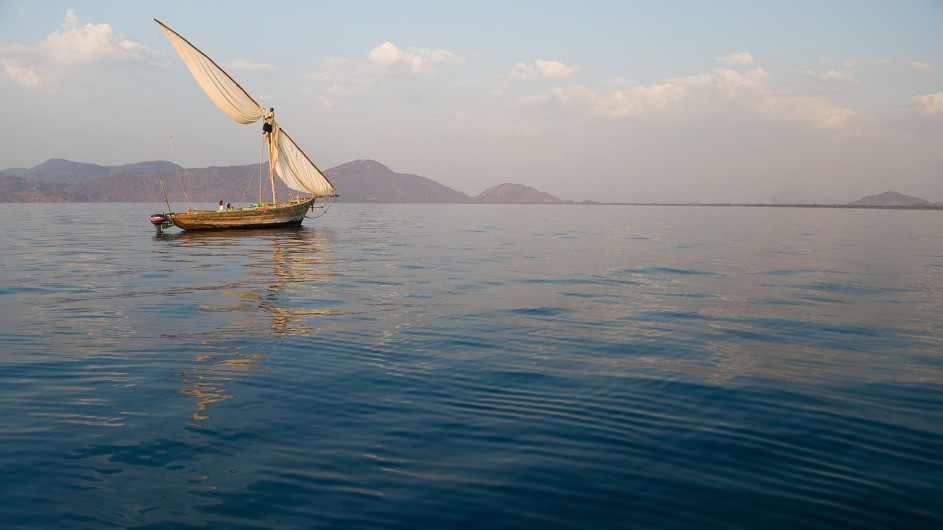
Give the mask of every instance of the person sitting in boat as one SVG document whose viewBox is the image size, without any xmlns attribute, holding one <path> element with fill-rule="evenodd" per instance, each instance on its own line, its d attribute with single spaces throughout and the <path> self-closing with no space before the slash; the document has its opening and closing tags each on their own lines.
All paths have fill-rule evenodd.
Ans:
<svg viewBox="0 0 943 530">
<path fill-rule="evenodd" d="M 235 209 L 232 203 L 227 203 L 226 208 L 226 210 L 233 210 Z"/>
<path fill-rule="evenodd" d="M 270 108 L 268 112 L 264 116 L 263 132 L 270 135 L 273 129 L 274 119 L 274 108 Z"/>
<path fill-rule="evenodd" d="M 218 211 L 224 211 L 226 208 L 223 200 L 220 200 L 219 202 Z"/>
</svg>

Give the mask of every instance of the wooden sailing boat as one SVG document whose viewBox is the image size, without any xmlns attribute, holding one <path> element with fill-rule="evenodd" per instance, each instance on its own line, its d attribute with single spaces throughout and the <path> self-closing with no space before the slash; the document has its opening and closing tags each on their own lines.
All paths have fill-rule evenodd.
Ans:
<svg viewBox="0 0 943 530">
<path fill-rule="evenodd" d="M 185 212 L 152 215 L 151 220 L 160 235 L 162 229 L 173 225 L 185 230 L 213 230 L 243 228 L 269 228 L 299 226 L 317 199 L 337 197 L 335 187 L 292 139 L 265 110 L 244 89 L 213 61 L 176 32 L 154 19 L 166 35 L 198 83 L 214 104 L 229 117 L 241 124 L 252 124 L 266 117 L 265 140 L 267 144 L 272 198 L 270 203 L 261 201 L 251 208 L 218 211 L 189 209 Z M 291 189 L 308 195 L 282 202 L 278 201 L 274 179 L 276 175 Z"/>
</svg>

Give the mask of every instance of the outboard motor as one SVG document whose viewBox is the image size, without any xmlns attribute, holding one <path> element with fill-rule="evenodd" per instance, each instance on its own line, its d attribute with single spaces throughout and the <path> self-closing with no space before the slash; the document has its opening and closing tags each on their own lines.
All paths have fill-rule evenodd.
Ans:
<svg viewBox="0 0 943 530">
<path fill-rule="evenodd" d="M 173 226 L 173 223 L 168 214 L 161 213 L 151 214 L 150 220 L 154 226 L 158 236 L 162 235 L 162 230 Z"/>
</svg>

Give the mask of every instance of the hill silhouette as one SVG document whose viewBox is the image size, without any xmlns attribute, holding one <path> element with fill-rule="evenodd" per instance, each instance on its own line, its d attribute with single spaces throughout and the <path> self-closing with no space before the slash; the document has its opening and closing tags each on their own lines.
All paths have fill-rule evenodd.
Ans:
<svg viewBox="0 0 943 530">
<path fill-rule="evenodd" d="M 558 198 L 548 193 L 540 191 L 530 187 L 518 184 L 505 183 L 495 186 L 484 191 L 476 197 L 476 202 L 485 203 L 518 203 L 520 204 L 527 203 L 552 204 L 564 202 Z"/>
<path fill-rule="evenodd" d="M 10 168 L 0 171 L 0 202 L 53 203 L 76 202 L 164 202 L 161 180 L 171 202 L 214 203 L 221 200 L 239 205 L 258 202 L 261 176 L 264 201 L 270 199 L 267 169 L 255 165 L 184 168 L 167 161 L 148 161 L 116 166 L 108 166 L 57 159 L 51 159 L 32 168 Z M 426 177 L 407 173 L 397 173 L 375 160 L 355 160 L 324 171 L 339 192 L 338 202 L 425 203 L 552 204 L 574 204 L 572 200 L 565 200 L 522 184 L 504 183 L 487 189 L 476 196 L 470 196 Z M 870 195 L 844 205 L 820 205 L 830 207 L 920 208 L 941 209 L 943 205 L 889 190 L 878 195 Z M 277 180 L 276 185 L 280 199 L 298 195 Z"/>
<path fill-rule="evenodd" d="M 891 191 L 875 195 L 866 196 L 859 200 L 848 203 L 851 206 L 913 206 L 929 204 L 931 201 Z"/>
<path fill-rule="evenodd" d="M 268 192 L 267 175 L 260 175 L 260 167 L 255 165 L 197 168 L 186 169 L 165 161 L 152 161 L 116 166 L 109 166 L 52 159 L 32 168 L 10 168 L 0 172 L 0 201 L 9 202 L 164 202 L 161 179 L 171 201 L 211 202 L 222 200 L 239 204 L 257 202 L 261 178 L 264 198 Z M 520 184 L 501 184 L 473 197 L 420 175 L 394 172 L 379 162 L 371 160 L 354 160 L 323 172 L 339 192 L 338 202 L 431 203 L 558 203 L 566 202 L 551 195 Z M 296 194 L 277 181 L 275 186 L 281 198 Z"/>
<path fill-rule="evenodd" d="M 343 202 L 382 202 L 405 203 L 462 203 L 473 202 L 470 196 L 450 188 L 430 179 L 416 175 L 396 173 L 378 162 L 371 160 L 355 160 L 328 170 L 324 173 L 334 185 L 340 195 L 339 200 Z"/>
</svg>

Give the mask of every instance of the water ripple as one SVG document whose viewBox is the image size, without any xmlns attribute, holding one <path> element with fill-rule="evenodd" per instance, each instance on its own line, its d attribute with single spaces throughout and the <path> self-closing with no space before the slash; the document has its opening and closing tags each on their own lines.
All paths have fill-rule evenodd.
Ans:
<svg viewBox="0 0 943 530">
<path fill-rule="evenodd" d="M 0 345 L 0 463 L 5 471 L 0 518 L 10 528 L 772 528 L 943 528 L 940 446 L 943 441 L 943 295 L 939 273 L 943 233 L 934 212 L 718 208 L 449 205 L 344 205 L 297 230 L 153 236 L 139 205 L 108 205 L 121 222 L 97 216 L 82 224 L 66 223 L 88 205 L 11 205 L 0 209 L 1 232 Z"/>
</svg>

